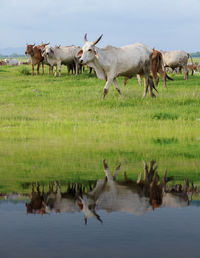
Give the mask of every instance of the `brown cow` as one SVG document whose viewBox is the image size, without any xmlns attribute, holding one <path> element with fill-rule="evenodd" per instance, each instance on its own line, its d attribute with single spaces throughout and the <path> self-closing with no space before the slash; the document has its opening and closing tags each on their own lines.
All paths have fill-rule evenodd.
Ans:
<svg viewBox="0 0 200 258">
<path fill-rule="evenodd" d="M 159 81 L 159 77 L 158 77 L 157 73 L 159 73 L 163 80 L 164 86 L 165 88 L 166 86 L 166 72 L 165 72 L 163 60 L 162 53 L 154 49 L 153 50 L 152 61 L 151 72 L 155 81 L 156 86 L 157 86 Z"/>
<path fill-rule="evenodd" d="M 0 61 L 0 66 L 8 65 L 7 64 L 5 61 L 1 60 Z"/>
<path fill-rule="evenodd" d="M 42 194 L 40 191 L 40 187 L 38 181 L 36 184 L 36 192 L 34 189 L 34 185 L 32 182 L 32 190 L 30 198 L 30 203 L 26 203 L 26 207 L 27 213 L 40 214 L 44 214 L 46 213 L 45 208 L 46 206 L 44 202 L 44 187 L 42 190 Z"/>
<path fill-rule="evenodd" d="M 188 64 L 187 67 L 190 72 L 191 70 L 191 75 L 193 75 L 195 70 L 195 72 L 197 72 L 199 68 L 199 64 L 197 63 L 193 63 L 195 64 Z"/>
<path fill-rule="evenodd" d="M 28 45 L 27 43 L 25 54 L 28 55 L 26 54 L 30 55 L 31 62 L 32 66 L 32 75 L 34 75 L 34 66 L 37 65 L 37 75 L 39 75 L 40 62 L 41 64 L 42 62 L 43 73 L 44 75 L 44 64 L 43 62 L 44 58 L 42 56 L 42 50 L 45 46 L 49 44 L 50 43 L 45 44 L 45 43 L 40 44 L 42 45 L 35 46 L 35 44 L 31 45 Z"/>
</svg>

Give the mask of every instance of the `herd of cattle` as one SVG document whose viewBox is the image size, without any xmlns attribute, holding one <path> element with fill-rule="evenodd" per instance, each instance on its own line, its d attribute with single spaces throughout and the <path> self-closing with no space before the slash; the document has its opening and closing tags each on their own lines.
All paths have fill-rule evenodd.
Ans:
<svg viewBox="0 0 200 258">
<path fill-rule="evenodd" d="M 142 179 L 142 173 L 139 174 L 137 181 L 128 179 L 125 171 L 123 181 L 118 181 L 117 178 L 121 168 L 121 163 L 116 169 L 113 176 L 105 160 L 103 160 L 103 166 L 105 174 L 105 177 L 87 186 L 80 184 L 68 184 L 66 189 L 61 192 L 61 185 L 57 182 L 50 184 L 46 193 L 44 190 L 44 185 L 40 186 L 39 183 L 32 184 L 32 191 L 29 196 L 29 202 L 26 203 L 26 209 L 27 213 L 40 214 L 47 214 L 53 212 L 65 212 L 76 213 L 83 212 L 86 224 L 88 218 L 94 218 L 101 222 L 103 221 L 98 214 L 101 210 L 109 213 L 119 211 L 135 215 L 142 215 L 156 208 L 165 207 L 187 207 L 190 203 L 189 199 L 192 200 L 193 196 L 199 196 L 199 189 L 192 184 L 190 186 L 187 179 L 185 179 L 184 184 L 170 185 L 167 183 L 174 178 L 167 176 L 165 171 L 161 180 L 156 171 L 155 161 L 151 161 L 149 167 L 145 161 L 144 164 L 144 176 Z M 6 197 L 11 199 L 11 196 Z"/>
<path fill-rule="evenodd" d="M 141 43 L 138 43 L 117 48 L 109 45 L 103 48 L 97 48 L 96 45 L 101 39 L 102 35 L 95 41 L 87 41 L 87 34 L 85 34 L 83 47 L 71 46 L 57 46 L 53 47 L 48 44 L 50 43 L 43 43 L 38 46 L 27 44 L 25 54 L 30 56 L 30 63 L 32 64 L 32 75 L 34 75 L 34 66 L 37 65 L 37 74 L 38 76 L 41 63 L 44 72 L 44 64 L 49 65 L 49 73 L 53 72 L 54 67 L 55 71 L 54 75 L 57 76 L 57 68 L 59 72 L 59 76 L 61 76 L 61 65 L 66 65 L 68 69 L 68 73 L 72 72 L 78 74 L 82 71 L 82 67 L 86 65 L 91 69 L 93 69 L 98 78 L 106 81 L 103 94 L 103 100 L 105 97 L 112 83 L 121 96 L 121 89 L 116 79 L 119 75 L 124 77 L 124 84 L 126 85 L 128 79 L 137 76 L 139 84 L 141 84 L 141 75 L 144 79 L 144 97 L 146 96 L 148 89 L 151 97 L 156 97 L 153 92 L 154 86 L 154 82 L 157 87 L 159 79 L 157 73 L 159 73 L 163 80 L 164 85 L 166 88 L 166 78 L 171 79 L 166 73 L 166 69 L 168 68 L 180 70 L 184 69 L 184 79 L 187 80 L 189 71 L 198 71 L 200 65 L 197 63 L 188 64 L 189 54 L 181 50 L 170 51 L 168 52 L 155 50 Z M 15 65 L 19 64 L 17 60 L 6 60 L 4 61 L 0 61 L 0 65 L 6 64 Z M 29 62 L 21 62 L 21 64 L 28 64 Z"/>
</svg>

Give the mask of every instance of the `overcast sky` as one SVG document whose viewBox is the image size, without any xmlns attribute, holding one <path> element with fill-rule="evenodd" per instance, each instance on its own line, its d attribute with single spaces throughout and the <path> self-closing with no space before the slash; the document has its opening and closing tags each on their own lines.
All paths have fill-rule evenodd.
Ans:
<svg viewBox="0 0 200 258">
<path fill-rule="evenodd" d="M 42 42 L 50 41 L 51 45 L 59 44 L 64 45 L 69 45 L 73 44 L 82 46 L 84 34 L 87 32 L 88 36 L 88 40 L 94 40 L 103 33 L 103 37 L 97 46 L 101 47 L 107 45 L 121 46 L 134 43 L 139 41 L 157 49 L 169 50 L 180 49 L 190 52 L 200 51 L 200 0 L 99 0 L 9 0 L 0 0 L 0 34 L 1 38 L 0 43 L 0 48 L 25 46 L 26 43 L 34 43 L 38 44 Z"/>
</svg>

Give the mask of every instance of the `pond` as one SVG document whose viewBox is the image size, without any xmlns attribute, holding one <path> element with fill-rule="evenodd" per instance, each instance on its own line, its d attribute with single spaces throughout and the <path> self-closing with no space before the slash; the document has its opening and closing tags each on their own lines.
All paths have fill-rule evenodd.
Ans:
<svg viewBox="0 0 200 258">
<path fill-rule="evenodd" d="M 168 176 L 165 172 L 159 177 L 156 171 L 156 164 L 152 160 L 150 164 L 144 163 L 144 176 L 140 172 L 137 179 L 130 179 L 125 171 L 122 181 L 117 178 L 121 168 L 120 164 L 112 174 L 108 165 L 104 159 L 103 168 L 105 174 L 102 178 L 85 182 L 65 182 L 53 181 L 46 184 L 35 182 L 29 185 L 23 185 L 29 190 L 25 193 L 1 193 L 0 210 L 1 225 L 0 244 L 0 257 L 73 257 L 199 257 L 199 249 L 200 225 L 199 221 L 200 211 L 199 188 L 193 183 L 189 182 L 187 178 L 178 183 L 174 183 L 172 176 Z"/>
</svg>

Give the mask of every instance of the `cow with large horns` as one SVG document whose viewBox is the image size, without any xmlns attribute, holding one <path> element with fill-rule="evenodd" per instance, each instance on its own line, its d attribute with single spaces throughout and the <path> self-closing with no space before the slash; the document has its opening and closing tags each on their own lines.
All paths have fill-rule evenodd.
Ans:
<svg viewBox="0 0 200 258">
<path fill-rule="evenodd" d="M 104 99 L 108 91 L 111 84 L 113 83 L 116 89 L 119 93 L 121 95 L 120 87 L 116 79 L 119 76 L 125 76 L 130 78 L 138 74 L 144 76 L 144 97 L 146 96 L 149 86 L 150 92 L 150 96 L 155 97 L 153 90 L 154 86 L 152 78 L 150 75 L 150 68 L 152 53 L 153 53 L 152 49 L 145 45 L 141 43 L 136 43 L 131 45 L 125 46 L 118 48 L 111 46 L 107 46 L 103 48 L 98 48 L 95 46 L 101 39 L 103 35 L 102 35 L 95 41 L 91 42 L 87 40 L 87 34 L 85 34 L 84 39 L 85 44 L 84 45 L 77 55 L 80 59 L 80 64 L 86 64 L 90 67 L 94 68 L 98 78 L 107 81 L 104 88 L 103 99 Z"/>
</svg>

